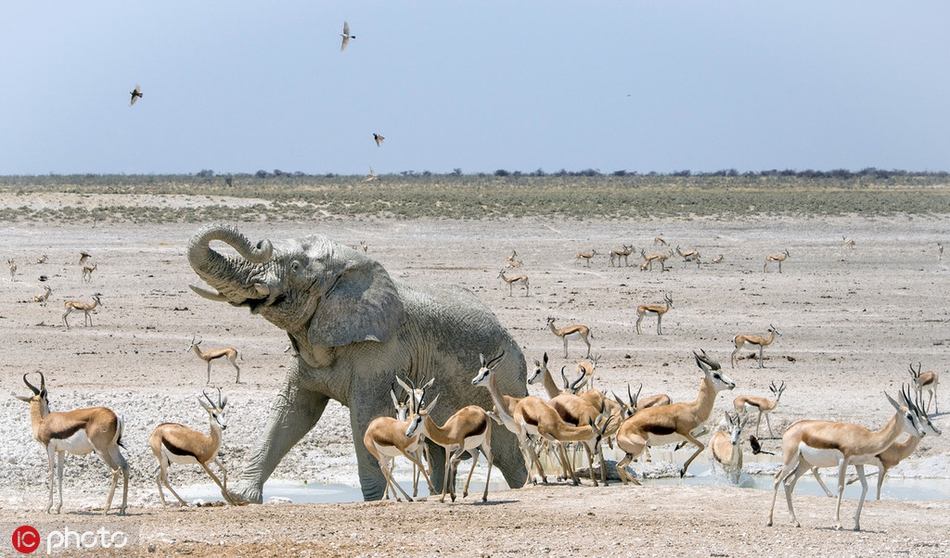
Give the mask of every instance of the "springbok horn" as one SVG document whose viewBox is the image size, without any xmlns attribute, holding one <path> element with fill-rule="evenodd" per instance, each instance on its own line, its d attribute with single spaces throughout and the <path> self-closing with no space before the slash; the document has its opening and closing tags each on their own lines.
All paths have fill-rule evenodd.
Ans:
<svg viewBox="0 0 950 558">
<path fill-rule="evenodd" d="M 502 351 L 498 356 L 492 359 L 488 362 L 487 367 L 491 367 L 497 363 L 499 361 L 505 356 L 505 351 Z"/>
<path fill-rule="evenodd" d="M 32 391 L 34 395 L 39 395 L 41 392 L 41 390 L 37 388 L 28 381 L 27 377 L 28 373 L 23 375 L 23 380 L 27 387 Z"/>
</svg>

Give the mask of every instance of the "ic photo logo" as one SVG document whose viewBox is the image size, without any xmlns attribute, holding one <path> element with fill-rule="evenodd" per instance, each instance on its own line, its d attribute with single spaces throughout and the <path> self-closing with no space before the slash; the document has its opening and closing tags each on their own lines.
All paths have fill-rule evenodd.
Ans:
<svg viewBox="0 0 950 558">
<path fill-rule="evenodd" d="M 38 529 L 30 525 L 22 525 L 13 530 L 12 537 L 12 547 L 21 554 L 30 554 L 44 546 L 47 555 L 57 554 L 61 552 L 80 551 L 92 551 L 96 549 L 116 549 L 126 547 L 130 542 L 130 538 L 125 532 L 116 530 L 109 530 L 103 527 L 93 530 L 72 529 L 68 526 L 47 530 L 42 536 Z"/>
<path fill-rule="evenodd" d="M 23 554 L 28 554 L 33 552 L 40 546 L 40 537 L 39 533 L 34 527 L 27 525 L 23 525 L 13 530 L 12 541 L 14 549 Z"/>
</svg>

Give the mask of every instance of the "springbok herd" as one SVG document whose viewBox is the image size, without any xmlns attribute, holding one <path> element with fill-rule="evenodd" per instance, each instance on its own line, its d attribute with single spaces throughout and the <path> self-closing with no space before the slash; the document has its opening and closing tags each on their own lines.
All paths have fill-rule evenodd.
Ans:
<svg viewBox="0 0 950 558">
<path fill-rule="evenodd" d="M 763 415 L 770 438 L 774 436 L 769 416 L 776 411 L 786 387 L 797 388 L 793 378 L 769 385 L 770 396 L 748 392 L 725 374 L 718 361 L 699 349 L 691 357 L 698 369 L 699 390 L 693 401 L 676 401 L 662 392 L 642 397 L 642 385 L 595 386 L 598 365 L 604 362 L 595 349 L 598 324 L 572 323 L 548 314 L 546 327 L 552 335 L 552 350 L 559 340 L 564 360 L 569 358 L 569 341 L 583 346 L 585 360 L 551 371 L 546 351 L 529 369 L 529 385 L 540 383 L 548 397 L 514 398 L 498 391 L 492 375 L 493 365 L 502 355 L 488 355 L 472 366 L 472 384 L 489 390 L 495 408 L 464 407 L 440 426 L 428 414 L 438 401 L 438 377 L 417 387 L 404 377 L 394 377 L 402 392 L 392 389 L 393 417 L 379 417 L 366 431 L 363 442 L 376 457 L 387 480 L 387 497 L 412 499 L 391 473 L 394 459 L 406 458 L 414 467 L 413 496 L 417 496 L 419 476 L 428 484 L 430 492 L 455 499 L 455 477 L 464 452 L 473 457 L 462 493 L 465 498 L 480 454 L 484 454 L 491 479 L 491 428 L 506 428 L 518 437 L 530 483 L 549 482 L 549 477 L 581 485 L 583 478 L 575 467 L 578 452 L 584 454 L 589 482 L 596 486 L 616 477 L 624 484 L 642 484 L 628 466 L 636 459 L 650 459 L 649 448 L 672 444 L 691 445 L 692 451 L 680 469 L 680 477 L 706 448 L 731 482 L 739 483 L 746 441 L 754 454 L 763 451 L 758 439 Z M 941 435 L 928 413 L 938 413 L 938 374 L 913 361 L 904 389 L 885 396 L 895 413 L 877 432 L 846 422 L 804 420 L 793 423 L 781 436 L 781 470 L 774 480 L 773 507 L 779 488 L 784 490 L 792 522 L 797 524 L 790 497 L 799 478 L 811 471 L 824 488 L 817 469 L 834 467 L 838 472 L 836 528 L 841 528 L 840 507 L 848 467 L 853 466 L 863 487 L 853 526 L 857 530 L 867 487 L 864 466 L 873 464 L 878 469 L 878 499 L 886 471 L 910 455 L 924 437 Z M 62 479 L 65 453 L 84 455 L 93 451 L 110 467 L 112 480 L 105 511 L 109 510 L 120 475 L 124 482 L 120 513 L 125 513 L 130 467 L 121 453 L 123 418 L 103 406 L 58 413 L 49 410 L 45 376 L 39 374 L 38 386 L 25 373 L 21 378 L 32 394 L 17 397 L 28 402 L 34 438 L 47 450 L 49 473 L 48 513 L 54 506 L 54 484 L 59 487 L 58 513 L 62 505 Z M 172 463 L 198 464 L 214 479 L 228 503 L 227 474 L 217 455 L 225 422 L 226 399 L 218 390 L 216 397 L 206 391 L 197 399 L 210 418 L 210 433 L 206 435 L 178 423 L 158 424 L 147 441 L 158 463 L 155 480 L 163 504 L 165 487 L 183 504 L 184 500 L 169 486 L 167 470 Z M 707 260 L 695 249 L 686 250 L 657 236 L 650 252 L 641 248 L 639 271 L 670 270 L 668 260 L 677 256 L 690 265 L 715 265 L 725 261 L 721 253 Z M 764 349 L 781 340 L 781 332 L 766 319 L 766 333 L 736 332 L 730 345 L 730 366 L 737 368 L 742 349 L 756 350 L 757 368 L 764 368 Z M 571 267 L 592 268 L 603 255 L 607 268 L 629 266 L 627 258 L 637 252 L 633 245 L 622 244 L 620 248 L 577 252 Z M 657 289 L 663 296 L 661 303 L 637 305 L 632 335 L 642 334 L 641 321 L 656 318 L 657 336 L 671 336 L 662 329 L 663 316 L 674 309 L 674 292 Z M 518 285 L 530 299 L 528 266 L 512 250 L 498 276 L 508 284 L 508 297 Z M 188 348 L 207 363 L 207 383 L 211 383 L 211 360 L 224 357 L 236 369 L 236 382 L 241 381 L 234 348 L 201 350 L 195 337 Z M 443 487 L 431 486 L 426 453 L 434 444 L 447 452 Z M 67 317 L 71 311 L 83 311 L 87 327 L 93 327 L 91 316 L 102 303 L 97 292 L 91 302 L 65 301 L 62 323 L 68 329 Z M 793 262 L 787 249 L 762 256 L 762 272 Z M 719 391 L 736 393 L 729 409 L 716 416 L 713 411 Z M 602 451 L 605 443 L 623 455 L 611 475 Z M 98 265 L 89 266 L 83 257 L 81 282 L 89 283 Z M 710 431 L 706 425 L 712 417 L 719 425 L 705 443 L 699 439 Z M 48 286 L 33 301 L 46 304 L 52 291 Z M 843 250 L 856 250 L 855 240 L 844 237 Z M 10 258 L 11 281 L 16 281 L 17 264 Z M 222 474 L 220 480 L 208 466 L 213 462 Z M 481 500 L 488 499 L 488 481 Z"/>
</svg>

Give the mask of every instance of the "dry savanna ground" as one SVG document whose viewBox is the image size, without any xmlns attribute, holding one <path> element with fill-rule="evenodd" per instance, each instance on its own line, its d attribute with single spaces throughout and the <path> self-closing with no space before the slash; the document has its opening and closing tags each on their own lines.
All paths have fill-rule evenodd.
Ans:
<svg viewBox="0 0 950 558">
<path fill-rule="evenodd" d="M 187 350 L 193 335 L 203 339 L 203 347 L 234 345 L 241 353 L 242 385 L 234 385 L 234 371 L 221 361 L 213 365 L 212 384 L 230 396 L 229 415 L 221 457 L 235 480 L 264 425 L 267 409 L 289 363 L 286 335 L 246 311 L 200 299 L 187 286 L 196 280 L 183 255 L 195 224 L 3 224 L 4 256 L 17 262 L 17 274 L 0 282 L 0 327 L 5 349 L 0 368 L 5 392 L 26 395 L 21 374 L 41 370 L 46 374 L 53 411 L 104 404 L 126 417 L 125 450 L 132 467 L 129 516 L 98 517 L 109 478 L 104 465 L 92 456 L 67 458 L 63 515 L 45 517 L 46 465 L 42 447 L 31 439 L 27 406 L 8 395 L 0 405 L 4 439 L 0 446 L 0 523 L 13 527 L 25 523 L 51 529 L 70 524 L 123 529 L 135 536 L 131 553 L 213 555 L 414 555 L 513 556 L 517 555 L 790 556 L 942 555 L 950 553 L 950 503 L 886 499 L 865 504 L 861 532 L 833 531 L 834 501 L 805 494 L 794 499 L 802 529 L 792 527 L 781 495 L 776 510 L 776 527 L 765 527 L 772 493 L 720 483 L 704 487 L 687 480 L 663 486 L 648 478 L 642 487 L 551 484 L 519 490 L 492 490 L 485 505 L 473 497 L 442 505 L 433 497 L 414 503 L 270 504 L 261 506 L 160 508 L 152 474 L 156 464 L 145 440 L 158 422 L 179 421 L 207 430 L 207 417 L 193 398 L 205 385 L 205 365 Z M 770 383 L 784 381 L 788 388 L 770 422 L 777 435 L 796 420 L 811 418 L 841 420 L 879 429 L 893 413 L 883 393 L 897 394 L 912 362 L 944 374 L 949 363 L 948 260 L 938 259 L 937 244 L 950 239 L 950 217 L 896 215 L 884 217 L 774 217 L 613 220 L 504 219 L 459 221 L 329 217 L 311 222 L 238 222 L 248 237 L 290 238 L 318 232 L 348 245 L 363 242 L 392 275 L 410 284 L 457 282 L 476 292 L 518 340 L 530 361 L 549 353 L 553 371 L 583 358 L 583 346 L 572 344 L 565 360 L 561 343 L 545 326 L 549 316 L 560 326 L 583 322 L 593 330 L 593 353 L 600 356 L 594 387 L 620 392 L 643 384 L 643 394 L 665 392 L 678 402 L 695 398 L 701 377 L 690 352 L 704 348 L 738 385 L 734 393 L 720 394 L 710 424 L 714 426 L 737 394 L 767 395 Z M 346 409 L 332 404 L 319 424 L 285 459 L 272 477 L 292 483 L 357 483 Z M 914 456 L 892 476 L 950 477 L 950 436 L 925 438 Z M 736 333 L 764 334 L 771 323 L 783 334 L 765 352 L 764 370 L 744 350 L 737 369 L 730 368 L 731 339 Z M 702 254 L 700 266 L 670 257 L 667 270 L 639 271 L 639 251 L 653 252 L 655 236 Z M 64 300 L 89 300 L 97 292 L 103 303 L 89 327 L 74 312 L 68 331 L 61 323 Z M 518 286 L 513 292 L 496 276 L 513 249 L 531 283 L 530 297 Z M 637 305 L 661 303 L 668 292 L 674 301 L 657 336 L 655 318 L 645 318 L 640 336 L 634 330 Z M 171 480 L 185 499 L 195 500 L 190 488 L 208 481 L 196 468 L 172 468 Z M 636 246 L 628 267 L 609 267 L 606 253 L 625 244 Z M 748 456 L 747 472 L 774 472 L 778 457 Z M 78 259 L 84 249 L 98 266 L 88 283 L 82 282 Z M 633 463 L 637 475 L 670 472 L 660 457 L 651 464 Z M 789 250 L 780 274 L 774 263 L 764 272 L 765 255 Z M 842 507 L 843 522 L 849 526 L 856 502 L 849 498 Z M 589 265 L 574 262 L 577 251 L 598 251 Z M 46 284 L 53 290 L 47 303 L 30 302 Z M 178 196 L 174 203 L 228 203 Z M 780 440 L 763 439 L 766 450 L 778 451 Z M 947 429 L 946 414 L 939 413 L 935 424 Z M 843 243 L 844 235 L 856 239 L 853 251 Z M 940 410 L 950 402 L 938 391 Z M 709 464 L 705 453 L 694 465 Z"/>
</svg>

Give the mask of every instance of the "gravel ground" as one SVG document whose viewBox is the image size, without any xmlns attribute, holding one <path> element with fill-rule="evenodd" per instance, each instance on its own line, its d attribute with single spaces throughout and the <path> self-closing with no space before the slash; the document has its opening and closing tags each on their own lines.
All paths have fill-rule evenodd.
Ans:
<svg viewBox="0 0 950 558">
<path fill-rule="evenodd" d="M 136 535 L 132 553 L 219 555 L 223 544 L 231 555 L 311 554 L 316 555 L 663 555 L 738 556 L 949 554 L 947 502 L 887 500 L 865 504 L 861 532 L 832 532 L 834 505 L 828 498 L 795 495 L 801 530 L 788 526 L 785 505 L 779 498 L 775 528 L 765 528 L 771 496 L 767 491 L 727 486 L 697 486 L 690 478 L 672 486 L 645 483 L 645 487 L 540 486 L 514 491 L 491 490 L 487 505 L 470 498 L 446 505 L 431 497 L 419 503 L 275 504 L 261 506 L 161 508 L 152 475 L 156 463 L 147 445 L 148 434 L 159 422 L 176 421 L 207 430 L 207 416 L 194 399 L 205 386 L 205 365 L 188 350 L 192 335 L 203 339 L 203 347 L 233 345 L 242 352 L 242 385 L 234 385 L 234 371 L 224 363 L 214 364 L 211 381 L 231 398 L 221 459 L 236 479 L 259 434 L 288 362 L 286 335 L 246 311 L 199 299 L 186 285 L 197 280 L 183 256 L 187 240 L 197 226 L 101 224 L 92 227 L 50 222 L 46 227 L 4 225 L 5 255 L 19 264 L 15 279 L 0 282 L 0 332 L 7 348 L 0 370 L 7 391 L 24 396 L 23 372 L 45 372 L 53 410 L 105 405 L 124 416 L 126 453 L 132 466 L 129 517 L 98 517 L 109 481 L 104 465 L 93 456 L 67 458 L 63 516 L 46 517 L 45 452 L 31 437 L 27 406 L 10 396 L 0 402 L 0 420 L 8 436 L 0 446 L 0 524 L 56 527 L 51 521 L 118 525 Z M 349 245 L 364 241 L 392 275 L 411 284 L 455 281 L 474 291 L 500 318 L 532 361 L 548 351 L 555 371 L 582 358 L 582 348 L 571 344 L 569 360 L 563 358 L 561 342 L 545 328 L 547 316 L 556 317 L 558 326 L 584 322 L 593 330 L 593 353 L 600 357 L 594 386 L 619 392 L 643 383 L 643 393 L 667 392 L 676 402 L 693 399 L 701 379 L 690 352 L 701 347 L 721 361 L 738 389 L 717 399 L 712 426 L 738 394 L 768 395 L 769 383 L 785 381 L 788 388 L 771 420 L 776 436 L 798 419 L 839 419 L 878 429 L 893 413 L 882 392 L 897 394 L 912 361 L 942 374 L 949 362 L 948 261 L 938 260 L 936 245 L 949 237 L 950 218 L 897 216 L 878 218 L 602 221 L 507 220 L 485 221 L 326 219 L 310 224 L 240 223 L 248 237 L 290 238 L 317 232 Z M 358 484 L 346 409 L 332 403 L 317 427 L 284 459 L 272 478 L 294 483 Z M 888 475 L 950 480 L 950 436 L 924 439 L 914 456 Z M 651 253 L 655 236 L 702 254 L 702 265 L 686 264 L 673 255 L 667 272 L 638 270 L 640 248 Z M 783 334 L 765 352 L 765 369 L 748 357 L 730 369 L 731 337 L 738 333 L 763 334 L 771 323 Z M 513 249 L 531 281 L 531 296 L 513 295 L 496 275 Z M 103 302 L 90 328 L 74 312 L 67 331 L 61 324 L 64 300 L 90 300 L 98 292 Z M 649 317 L 635 334 L 636 305 L 660 303 L 671 292 L 675 305 L 664 318 L 662 337 Z M 175 467 L 170 480 L 188 501 L 193 486 L 208 482 L 197 468 Z M 630 267 L 610 268 L 605 253 L 626 243 L 635 245 Z M 768 473 L 778 468 L 776 457 L 747 455 L 746 473 Z M 659 454 L 652 464 L 634 463 L 633 471 L 657 475 L 675 470 Z M 81 283 L 79 251 L 89 251 L 98 265 L 90 283 Z M 766 253 L 790 252 L 782 271 L 762 272 Z M 54 291 L 48 303 L 27 302 L 42 291 L 41 274 Z M 598 251 L 589 267 L 573 261 L 576 251 Z M 847 526 L 856 502 L 848 499 L 841 512 Z M 175 204 L 222 202 L 175 197 Z M 763 439 L 766 450 L 778 451 L 780 440 Z M 845 247 L 842 236 L 855 238 L 855 250 Z M 947 428 L 945 414 L 936 414 L 936 425 Z M 939 391 L 939 406 L 950 405 Z M 722 253 L 723 263 L 707 263 Z"/>
</svg>

